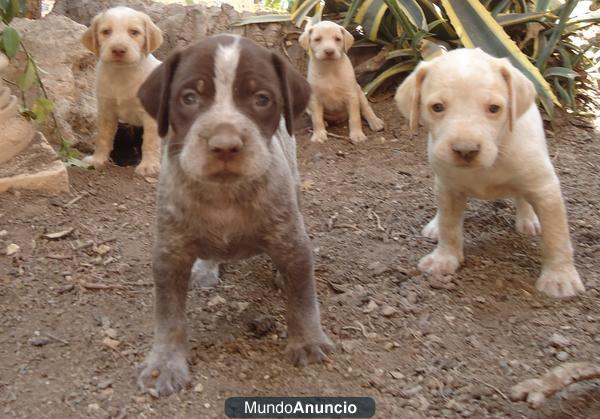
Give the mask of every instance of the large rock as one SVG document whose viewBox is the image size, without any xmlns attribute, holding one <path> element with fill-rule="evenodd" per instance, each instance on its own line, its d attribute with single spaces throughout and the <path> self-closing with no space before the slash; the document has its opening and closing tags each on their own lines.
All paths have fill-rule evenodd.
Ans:
<svg viewBox="0 0 600 419">
<path fill-rule="evenodd" d="M 53 103 L 60 128 L 65 139 L 75 142 L 90 139 L 95 131 L 95 101 L 94 90 L 95 56 L 83 47 L 80 40 L 86 28 L 66 17 L 54 15 L 37 20 L 16 18 L 10 23 L 21 34 L 24 44 L 40 69 L 40 75 L 49 96 Z M 26 55 L 20 51 L 13 65 L 9 68 L 8 77 L 15 81 L 26 66 Z M 60 139 L 50 117 L 42 126 L 42 131 L 53 143 L 58 144 Z M 30 101 L 43 95 L 37 84 L 26 94 Z"/>
</svg>

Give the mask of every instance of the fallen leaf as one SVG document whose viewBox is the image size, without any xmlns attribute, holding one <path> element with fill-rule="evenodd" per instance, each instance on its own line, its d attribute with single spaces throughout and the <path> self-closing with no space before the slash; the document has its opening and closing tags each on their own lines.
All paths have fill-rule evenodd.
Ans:
<svg viewBox="0 0 600 419">
<path fill-rule="evenodd" d="M 58 232 L 45 234 L 44 233 L 43 237 L 51 240 L 57 240 L 65 237 L 71 234 L 74 230 L 72 227 Z"/>
<path fill-rule="evenodd" d="M 120 345 L 120 341 L 113 339 L 109 337 L 105 337 L 102 341 L 102 344 L 110 348 L 111 349 L 116 350 L 119 345 Z"/>
</svg>

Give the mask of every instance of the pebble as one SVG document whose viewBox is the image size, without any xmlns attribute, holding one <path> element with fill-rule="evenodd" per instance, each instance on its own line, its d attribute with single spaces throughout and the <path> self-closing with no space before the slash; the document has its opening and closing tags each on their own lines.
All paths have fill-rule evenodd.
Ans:
<svg viewBox="0 0 600 419">
<path fill-rule="evenodd" d="M 369 270 L 372 271 L 375 276 L 380 275 L 384 273 L 390 269 L 389 267 L 385 265 L 378 261 L 371 263 L 368 267 Z"/>
<path fill-rule="evenodd" d="M 20 247 L 16 244 L 14 243 L 10 243 L 12 244 L 7 245 L 6 250 L 6 254 L 7 256 L 11 256 L 15 254 L 20 251 Z"/>
<path fill-rule="evenodd" d="M 112 339 L 116 339 L 117 335 L 117 331 L 116 330 L 112 328 L 109 328 L 104 331 L 104 333 L 105 335 Z"/>
<path fill-rule="evenodd" d="M 386 306 L 383 306 L 381 311 L 382 315 L 386 317 L 390 317 L 394 315 L 397 311 L 396 308 L 393 307 L 388 305 L 384 305 Z"/>
<path fill-rule="evenodd" d="M 375 310 L 378 306 L 373 300 L 369 300 L 369 302 L 365 308 L 363 309 L 363 313 L 370 313 Z"/>
<path fill-rule="evenodd" d="M 216 295 L 216 296 L 209 300 L 208 305 L 210 307 L 226 303 L 226 300 L 222 297 L 220 295 Z"/>
<path fill-rule="evenodd" d="M 113 380 L 111 379 L 101 380 L 97 385 L 97 387 L 102 390 L 112 386 L 113 382 Z"/>
<path fill-rule="evenodd" d="M 199 393 L 201 393 L 204 389 L 203 385 L 202 383 L 198 383 L 194 388 L 193 391 Z"/>
<path fill-rule="evenodd" d="M 407 292 L 406 297 L 407 301 L 411 304 L 416 304 L 418 300 L 418 296 L 416 292 L 412 291 L 408 291 L 410 292 Z"/>
<path fill-rule="evenodd" d="M 250 331 L 255 337 L 259 338 L 264 336 L 271 332 L 276 331 L 276 322 L 273 317 L 269 316 L 258 316 L 252 320 L 248 323 L 248 327 Z"/>
<path fill-rule="evenodd" d="M 4 237 L 8 234 L 7 230 L 1 230 L 0 233 L 0 237 Z"/>
<path fill-rule="evenodd" d="M 567 347 L 571 345 L 571 341 L 566 337 L 557 333 L 554 333 L 550 338 L 550 344 L 555 347 L 559 347 L 563 348 Z"/>
<path fill-rule="evenodd" d="M 51 340 L 47 337 L 43 336 L 36 336 L 29 339 L 29 343 L 33 346 L 39 347 L 47 345 L 50 341 Z"/>
<path fill-rule="evenodd" d="M 562 362 L 566 361 L 569 357 L 569 355 L 567 352 L 563 351 L 560 351 L 555 355 L 556 359 L 557 359 Z"/>
</svg>

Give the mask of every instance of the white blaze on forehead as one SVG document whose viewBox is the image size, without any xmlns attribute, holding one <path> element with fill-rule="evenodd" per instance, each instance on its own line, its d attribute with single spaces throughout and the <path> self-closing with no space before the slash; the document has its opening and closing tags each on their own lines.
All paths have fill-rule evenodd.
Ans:
<svg viewBox="0 0 600 419">
<path fill-rule="evenodd" d="M 233 84 L 235 80 L 240 56 L 240 52 L 239 37 L 235 37 L 232 43 L 225 45 L 219 45 L 215 54 L 214 67 L 215 103 L 220 105 L 233 104 Z"/>
</svg>

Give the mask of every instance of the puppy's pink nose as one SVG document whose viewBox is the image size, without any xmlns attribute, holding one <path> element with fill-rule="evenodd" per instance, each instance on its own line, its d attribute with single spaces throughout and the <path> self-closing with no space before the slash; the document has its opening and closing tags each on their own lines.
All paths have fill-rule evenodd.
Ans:
<svg viewBox="0 0 600 419">
<path fill-rule="evenodd" d="M 469 163 L 475 159 L 480 150 L 480 144 L 465 144 L 457 143 L 450 146 L 455 155 L 466 162 Z"/>
<path fill-rule="evenodd" d="M 243 146 L 243 141 L 239 136 L 229 132 L 222 132 L 212 136 L 209 141 L 208 144 L 209 149 L 213 156 L 220 160 L 225 161 L 231 160 L 241 153 Z"/>
<path fill-rule="evenodd" d="M 326 56 L 330 57 L 334 55 L 335 51 L 334 49 L 325 49 L 324 52 L 326 55 Z"/>
<path fill-rule="evenodd" d="M 120 47 L 113 47 L 112 50 L 111 49 L 113 55 L 120 58 L 124 56 L 127 52 L 127 48 L 123 46 L 118 46 Z"/>
</svg>

